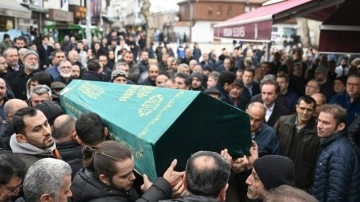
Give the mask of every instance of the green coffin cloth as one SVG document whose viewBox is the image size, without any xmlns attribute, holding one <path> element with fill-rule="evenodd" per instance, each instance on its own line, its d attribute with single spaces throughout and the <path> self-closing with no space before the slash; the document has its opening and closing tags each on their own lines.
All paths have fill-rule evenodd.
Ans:
<svg viewBox="0 0 360 202">
<path fill-rule="evenodd" d="M 248 153 L 251 143 L 249 117 L 242 111 L 198 91 L 191 91 L 132 85 L 123 85 L 101 82 L 74 80 L 61 92 L 61 104 L 67 114 L 79 117 L 81 113 L 91 111 L 99 114 L 106 124 L 113 138 L 125 144 L 134 154 L 136 170 L 142 174 L 146 174 L 152 179 L 162 175 L 174 158 L 178 159 L 178 170 L 184 170 L 187 160 L 191 154 L 201 150 L 220 152 L 223 148 L 227 148 L 232 156 L 236 158 Z"/>
</svg>

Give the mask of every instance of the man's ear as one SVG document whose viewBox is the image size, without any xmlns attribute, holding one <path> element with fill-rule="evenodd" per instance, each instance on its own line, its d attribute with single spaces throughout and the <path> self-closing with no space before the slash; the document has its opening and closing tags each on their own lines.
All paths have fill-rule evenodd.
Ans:
<svg viewBox="0 0 360 202">
<path fill-rule="evenodd" d="M 77 141 L 77 135 L 76 130 L 73 130 L 71 133 L 71 139 Z"/>
<path fill-rule="evenodd" d="M 336 130 L 337 128 L 337 131 L 341 131 L 345 129 L 345 123 L 341 123 L 337 126 Z"/>
<path fill-rule="evenodd" d="M 99 180 L 104 184 L 108 186 L 110 186 L 111 182 L 110 184 L 110 179 L 106 176 L 104 174 L 100 174 L 99 176 Z"/>
<path fill-rule="evenodd" d="M 41 202 L 52 202 L 53 200 L 53 199 L 50 194 L 43 194 L 42 196 L 41 194 L 40 201 Z"/>
<path fill-rule="evenodd" d="M 226 199 L 226 193 L 229 185 L 227 182 L 226 185 L 222 188 L 220 192 L 219 197 L 221 201 L 225 201 Z"/>
<path fill-rule="evenodd" d="M 104 127 L 104 135 L 105 139 L 108 139 L 109 134 L 108 133 L 108 128 L 106 127 Z"/>
<path fill-rule="evenodd" d="M 27 140 L 25 136 L 26 135 L 20 134 L 16 134 L 16 139 L 18 143 L 26 143 L 27 141 Z"/>
</svg>

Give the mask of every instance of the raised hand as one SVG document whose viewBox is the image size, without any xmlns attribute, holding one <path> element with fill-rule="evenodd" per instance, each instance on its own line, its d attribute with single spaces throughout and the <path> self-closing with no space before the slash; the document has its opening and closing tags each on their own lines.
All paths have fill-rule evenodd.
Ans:
<svg viewBox="0 0 360 202">
<path fill-rule="evenodd" d="M 165 179 L 170 183 L 171 187 L 175 187 L 179 182 L 183 180 L 183 177 L 185 172 L 178 172 L 173 169 L 177 166 L 177 161 L 178 160 L 174 159 L 169 167 L 165 172 L 163 176 L 164 180 Z"/>
<path fill-rule="evenodd" d="M 144 182 L 141 186 L 141 190 L 143 193 L 147 191 L 152 185 L 153 183 L 151 182 L 146 174 L 143 175 L 143 180 Z"/>
</svg>

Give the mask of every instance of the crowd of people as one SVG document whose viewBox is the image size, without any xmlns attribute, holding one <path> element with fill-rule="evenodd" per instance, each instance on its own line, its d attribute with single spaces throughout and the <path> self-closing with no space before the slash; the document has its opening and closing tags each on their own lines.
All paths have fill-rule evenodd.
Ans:
<svg viewBox="0 0 360 202">
<path fill-rule="evenodd" d="M 77 40 L 72 36 L 66 36 L 62 42 L 52 42 L 51 38 L 44 36 L 35 43 L 27 43 L 25 38 L 19 37 L 13 40 L 6 33 L 0 45 L 0 114 L 1 120 L 0 141 L 0 201 L 72 201 L 76 202 L 129 201 L 226 201 L 230 202 L 239 201 L 360 201 L 360 75 L 360 58 L 349 56 L 320 55 L 310 48 L 305 54 L 300 45 L 292 48 L 290 52 L 282 50 L 273 50 L 270 61 L 266 61 L 262 51 L 254 49 L 251 45 L 235 47 L 231 50 L 222 49 L 220 55 L 214 50 L 204 54 L 198 42 L 192 47 L 181 43 L 174 52 L 166 41 L 160 42 L 156 48 L 146 47 L 144 34 L 126 36 L 113 31 L 99 41 L 95 36 L 90 47 L 85 40 Z M 200 151 L 189 156 L 185 171 L 176 171 L 176 156 L 164 174 L 153 182 L 144 173 L 142 186 L 135 187 L 135 160 L 130 150 L 121 143 L 111 140 L 109 132 L 100 115 L 92 112 L 84 113 L 77 119 L 62 112 L 59 92 L 74 79 L 115 83 L 112 85 L 141 85 L 188 90 L 200 91 L 246 112 L 249 116 L 251 132 L 253 142 L 248 155 L 236 159 L 231 157 L 226 148 L 221 151 Z"/>
</svg>

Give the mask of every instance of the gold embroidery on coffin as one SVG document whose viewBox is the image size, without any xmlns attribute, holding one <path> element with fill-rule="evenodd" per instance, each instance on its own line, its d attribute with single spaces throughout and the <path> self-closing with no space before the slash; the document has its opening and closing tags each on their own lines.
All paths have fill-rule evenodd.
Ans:
<svg viewBox="0 0 360 202">
<path fill-rule="evenodd" d="M 79 86 L 79 90 L 85 95 L 93 99 L 96 99 L 104 93 L 105 93 L 105 90 L 102 88 L 92 84 L 88 83 L 84 83 L 83 85 Z"/>
<path fill-rule="evenodd" d="M 120 102 L 125 102 L 133 96 L 139 88 L 139 86 L 133 85 L 131 85 L 124 93 L 119 99 Z"/>
<path fill-rule="evenodd" d="M 149 115 L 159 107 L 163 100 L 164 99 L 162 95 L 160 94 L 158 94 L 151 97 L 142 104 L 140 109 L 138 111 L 138 115 L 141 117 L 145 117 Z"/>
</svg>

